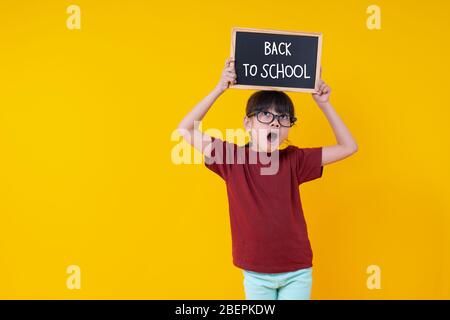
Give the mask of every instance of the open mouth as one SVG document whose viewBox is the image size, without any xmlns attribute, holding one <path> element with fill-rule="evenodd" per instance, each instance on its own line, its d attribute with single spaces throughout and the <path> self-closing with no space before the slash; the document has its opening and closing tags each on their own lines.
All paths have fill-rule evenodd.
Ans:
<svg viewBox="0 0 450 320">
<path fill-rule="evenodd" d="M 274 143 L 276 140 L 277 142 L 278 134 L 274 132 L 269 132 L 267 135 L 267 139 L 269 143 Z"/>
</svg>

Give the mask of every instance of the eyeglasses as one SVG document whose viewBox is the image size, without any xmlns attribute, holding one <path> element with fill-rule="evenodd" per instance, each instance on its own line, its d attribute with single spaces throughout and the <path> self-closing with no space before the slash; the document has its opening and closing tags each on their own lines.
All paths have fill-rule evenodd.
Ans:
<svg viewBox="0 0 450 320">
<path fill-rule="evenodd" d="M 292 127 L 297 119 L 298 118 L 292 117 L 292 119 L 289 115 L 285 114 L 276 115 L 268 111 L 257 111 L 247 115 L 248 117 L 252 116 L 256 114 L 256 117 L 258 121 L 265 124 L 269 124 L 273 122 L 275 118 L 277 119 L 279 124 L 284 127 Z"/>
</svg>

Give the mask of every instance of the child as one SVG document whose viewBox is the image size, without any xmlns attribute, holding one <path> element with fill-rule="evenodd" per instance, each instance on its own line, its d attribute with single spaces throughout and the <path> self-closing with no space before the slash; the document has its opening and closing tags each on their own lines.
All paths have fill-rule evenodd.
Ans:
<svg viewBox="0 0 450 320">
<path fill-rule="evenodd" d="M 286 141 L 290 128 L 296 121 L 293 103 L 285 93 L 280 91 L 257 91 L 248 100 L 244 125 L 250 136 L 250 141 L 247 145 L 241 146 L 209 136 L 199 131 L 199 124 L 216 99 L 227 89 L 230 83 L 236 83 L 236 76 L 233 59 L 227 58 L 219 83 L 215 88 L 186 115 L 179 125 L 178 130 L 189 143 L 204 154 L 206 167 L 215 172 L 226 181 L 232 237 L 233 264 L 243 270 L 246 299 L 256 300 L 279 299 L 310 299 L 312 280 L 312 253 L 300 199 L 299 184 L 322 177 L 323 166 L 345 158 L 357 151 L 357 145 L 351 134 L 333 108 L 329 101 L 331 89 L 321 80 L 318 92 L 312 94 L 313 99 L 325 115 L 333 130 L 337 141 L 336 145 L 310 148 L 300 148 L 293 145 L 280 149 L 280 145 Z M 263 164 L 263 155 L 275 156 L 277 163 L 276 171 L 271 174 L 262 174 Z M 256 162 L 242 161 L 255 155 Z"/>
</svg>

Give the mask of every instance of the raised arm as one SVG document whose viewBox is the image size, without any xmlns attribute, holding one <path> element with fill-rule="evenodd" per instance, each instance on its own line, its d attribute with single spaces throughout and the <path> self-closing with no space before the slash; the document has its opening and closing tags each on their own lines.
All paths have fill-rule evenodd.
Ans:
<svg viewBox="0 0 450 320">
<path fill-rule="evenodd" d="M 357 152 L 358 148 L 357 143 L 346 126 L 332 106 L 329 100 L 331 89 L 326 83 L 321 80 L 318 93 L 312 93 L 313 98 L 326 117 L 333 130 L 337 143 L 331 146 L 324 146 L 322 152 L 322 165 L 329 164 L 344 159 Z"/>
<path fill-rule="evenodd" d="M 179 124 L 177 129 L 187 142 L 205 155 L 209 157 L 211 156 L 211 137 L 201 132 L 199 129 L 200 122 L 209 110 L 215 101 L 228 87 L 230 82 L 235 84 L 236 76 L 234 66 L 234 59 L 228 58 L 225 63 L 225 65 L 219 82 L 214 89 L 193 108 L 182 120 Z"/>
</svg>

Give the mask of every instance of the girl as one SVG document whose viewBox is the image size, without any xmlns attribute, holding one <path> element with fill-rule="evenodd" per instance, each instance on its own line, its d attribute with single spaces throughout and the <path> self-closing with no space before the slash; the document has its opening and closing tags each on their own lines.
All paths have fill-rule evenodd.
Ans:
<svg viewBox="0 0 450 320">
<path fill-rule="evenodd" d="M 296 121 L 293 103 L 285 93 L 280 91 L 257 91 L 248 99 L 244 125 L 250 137 L 250 142 L 243 146 L 206 135 L 199 130 L 199 124 L 216 99 L 228 88 L 230 83 L 236 83 L 236 76 L 233 59 L 228 57 L 219 82 L 213 90 L 189 112 L 179 124 L 178 130 L 189 143 L 205 155 L 205 166 L 223 178 L 226 182 L 231 225 L 233 264 L 243 270 L 246 299 L 310 299 L 312 280 L 312 253 L 301 203 L 299 189 L 299 184 L 322 177 L 323 166 L 348 157 L 357 151 L 357 145 L 351 134 L 333 108 L 329 100 L 331 90 L 321 79 L 318 93 L 313 93 L 312 97 L 331 125 L 337 141 L 336 145 L 310 148 L 301 148 L 291 145 L 284 148 L 279 148 L 287 139 L 289 131 Z M 262 169 L 267 168 L 262 160 L 265 155 L 276 158 L 277 168 L 268 174 L 263 174 Z M 255 161 L 242 161 L 254 157 Z"/>
</svg>

